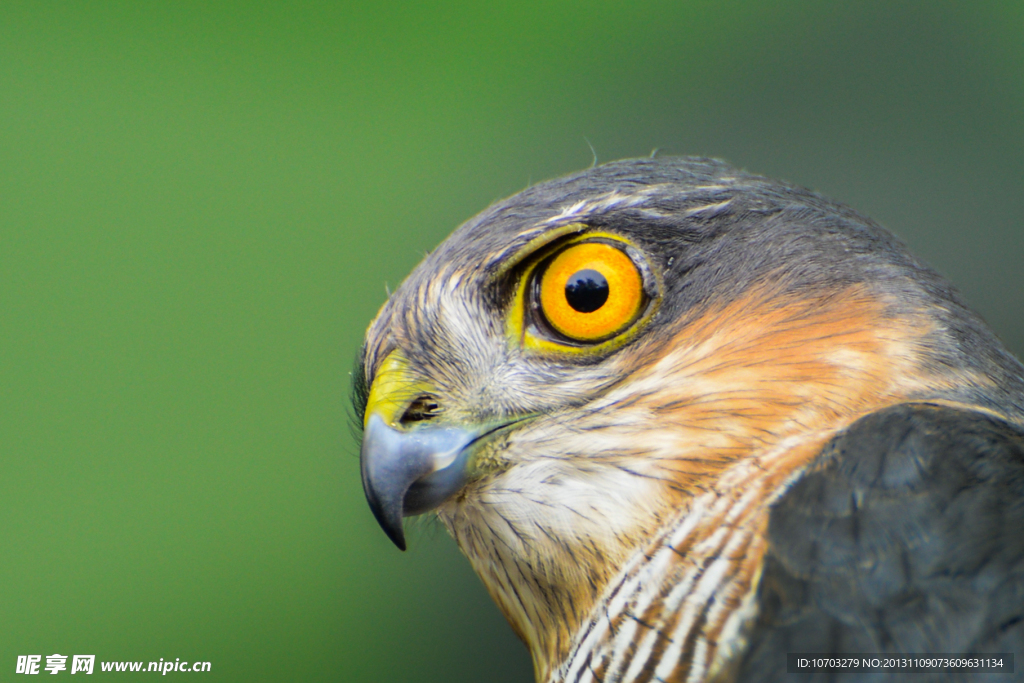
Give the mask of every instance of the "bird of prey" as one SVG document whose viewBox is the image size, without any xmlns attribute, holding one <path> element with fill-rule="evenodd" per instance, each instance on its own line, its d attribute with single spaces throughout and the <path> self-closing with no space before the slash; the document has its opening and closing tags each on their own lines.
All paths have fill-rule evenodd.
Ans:
<svg viewBox="0 0 1024 683">
<path fill-rule="evenodd" d="M 787 653 L 1022 653 L 1024 641 L 1024 369 L 949 284 L 876 223 L 813 192 L 749 174 L 708 158 L 622 160 L 529 188 L 470 219 L 429 255 L 388 299 L 368 330 L 355 375 L 355 405 L 363 430 L 360 467 L 368 503 L 390 540 L 404 550 L 403 517 L 435 511 L 532 655 L 537 681 L 787 681 Z M 917 680 L 970 679 L 971 671 L 945 672 Z M 864 675 L 869 681 L 898 680 L 897 672 Z"/>
</svg>

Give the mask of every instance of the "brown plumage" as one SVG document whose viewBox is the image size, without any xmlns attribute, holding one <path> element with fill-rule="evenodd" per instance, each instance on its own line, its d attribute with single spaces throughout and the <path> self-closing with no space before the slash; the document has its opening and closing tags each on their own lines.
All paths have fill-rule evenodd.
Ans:
<svg viewBox="0 0 1024 683">
<path fill-rule="evenodd" d="M 622 161 L 537 187 L 497 204 L 455 232 L 392 296 L 371 327 L 359 366 L 357 405 L 364 420 L 363 477 L 371 507 L 388 534 L 403 548 L 401 516 L 436 510 L 533 656 L 538 681 L 672 681 L 754 677 L 762 666 L 773 637 L 837 652 L 855 643 L 872 651 L 953 651 L 1021 643 L 1023 631 L 1011 613 L 996 633 L 982 627 L 999 591 L 1024 596 L 1024 552 L 1000 551 L 998 579 L 982 588 L 968 572 L 952 586 L 971 593 L 973 607 L 944 602 L 946 564 L 914 576 L 888 565 L 890 558 L 958 557 L 960 539 L 951 530 L 922 532 L 946 513 L 920 513 L 921 501 L 959 495 L 955 486 L 932 478 L 947 458 L 1004 459 L 1012 476 L 964 481 L 964 489 L 1009 486 L 997 521 L 975 505 L 956 518 L 990 540 L 990 554 L 1024 515 L 1024 441 L 1024 371 L 944 281 L 877 225 L 814 194 L 699 159 Z M 554 256 L 590 243 L 608 244 L 627 255 L 643 281 L 643 309 L 608 337 L 584 341 L 569 337 L 536 298 Z M 823 499 L 808 525 L 842 507 L 837 525 L 854 523 L 864 561 L 838 565 L 816 550 L 793 564 L 790 547 L 812 537 L 829 547 L 832 530 L 780 528 L 818 480 L 853 489 L 854 500 L 873 500 L 879 486 L 907 504 L 906 516 L 921 523 L 901 533 L 879 525 L 874 511 Z M 1008 444 L 994 456 L 972 443 L 950 450 L 926 439 L 933 419 L 953 425 L 980 418 Z M 602 273 L 586 270 L 564 288 L 585 313 L 612 296 Z M 857 467 L 878 458 L 918 473 L 922 481 L 859 480 Z M 906 436 L 869 446 L 860 424 L 875 419 L 878 433 L 902 429 L 926 445 L 903 448 Z M 842 601 L 815 592 L 821 579 L 849 583 Z M 948 634 L 950 619 L 979 622 L 977 629 Z M 912 618 L 900 611 L 909 599 L 931 605 Z M 855 616 L 869 605 L 876 619 Z"/>
</svg>

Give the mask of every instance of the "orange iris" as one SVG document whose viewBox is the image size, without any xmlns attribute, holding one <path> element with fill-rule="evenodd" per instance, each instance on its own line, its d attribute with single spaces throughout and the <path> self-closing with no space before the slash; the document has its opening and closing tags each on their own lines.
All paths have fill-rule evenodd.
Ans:
<svg viewBox="0 0 1024 683">
<path fill-rule="evenodd" d="M 632 259 L 621 250 L 605 243 L 589 242 L 568 247 L 554 258 L 543 273 L 540 285 L 540 305 L 545 318 L 555 330 L 573 340 L 587 342 L 599 341 L 614 335 L 636 320 L 644 299 L 642 277 Z"/>
</svg>

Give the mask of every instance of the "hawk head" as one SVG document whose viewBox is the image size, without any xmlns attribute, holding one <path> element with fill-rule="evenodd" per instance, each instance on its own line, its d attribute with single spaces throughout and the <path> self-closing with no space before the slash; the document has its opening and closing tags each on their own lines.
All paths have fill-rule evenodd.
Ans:
<svg viewBox="0 0 1024 683">
<path fill-rule="evenodd" d="M 864 414 L 911 399 L 995 407 L 1005 403 L 1006 354 L 942 279 L 916 259 L 893 236 L 866 218 L 810 192 L 737 171 L 717 161 L 683 158 L 621 161 L 533 187 L 494 205 L 456 230 L 391 295 L 370 327 L 358 366 L 355 400 L 363 426 L 362 477 L 370 507 L 389 538 L 404 549 L 402 517 L 434 511 L 445 524 L 532 655 L 539 680 L 563 677 L 572 654 L 594 637 L 595 614 L 612 609 L 618 585 L 641 574 L 656 596 L 635 619 L 674 628 L 693 596 L 714 590 L 718 606 L 687 628 L 701 630 L 708 667 L 721 665 L 741 640 L 764 553 L 767 509 L 829 439 Z M 676 564 L 654 567 L 652 549 L 678 536 Z"/>
</svg>

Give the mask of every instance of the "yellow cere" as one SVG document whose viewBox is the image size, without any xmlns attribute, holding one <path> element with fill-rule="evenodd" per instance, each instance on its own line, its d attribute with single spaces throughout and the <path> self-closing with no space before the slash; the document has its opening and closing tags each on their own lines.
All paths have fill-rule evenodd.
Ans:
<svg viewBox="0 0 1024 683">
<path fill-rule="evenodd" d="M 556 256 L 543 273 L 540 285 L 540 305 L 545 318 L 555 330 L 573 340 L 585 342 L 601 341 L 617 333 L 635 321 L 640 312 L 643 301 L 643 283 L 641 275 L 631 258 L 618 248 L 601 242 L 584 242 L 568 247 Z M 582 311 L 573 306 L 567 294 L 567 284 L 584 271 L 593 271 L 602 276 L 607 284 L 607 298 L 594 310 Z"/>
<path fill-rule="evenodd" d="M 370 388 L 364 420 L 364 428 L 372 415 L 377 414 L 390 426 L 396 427 L 405 411 L 416 397 L 433 391 L 433 387 L 422 381 L 417 380 L 411 371 L 409 362 L 401 352 L 396 350 L 392 352 L 382 361 Z"/>
</svg>

